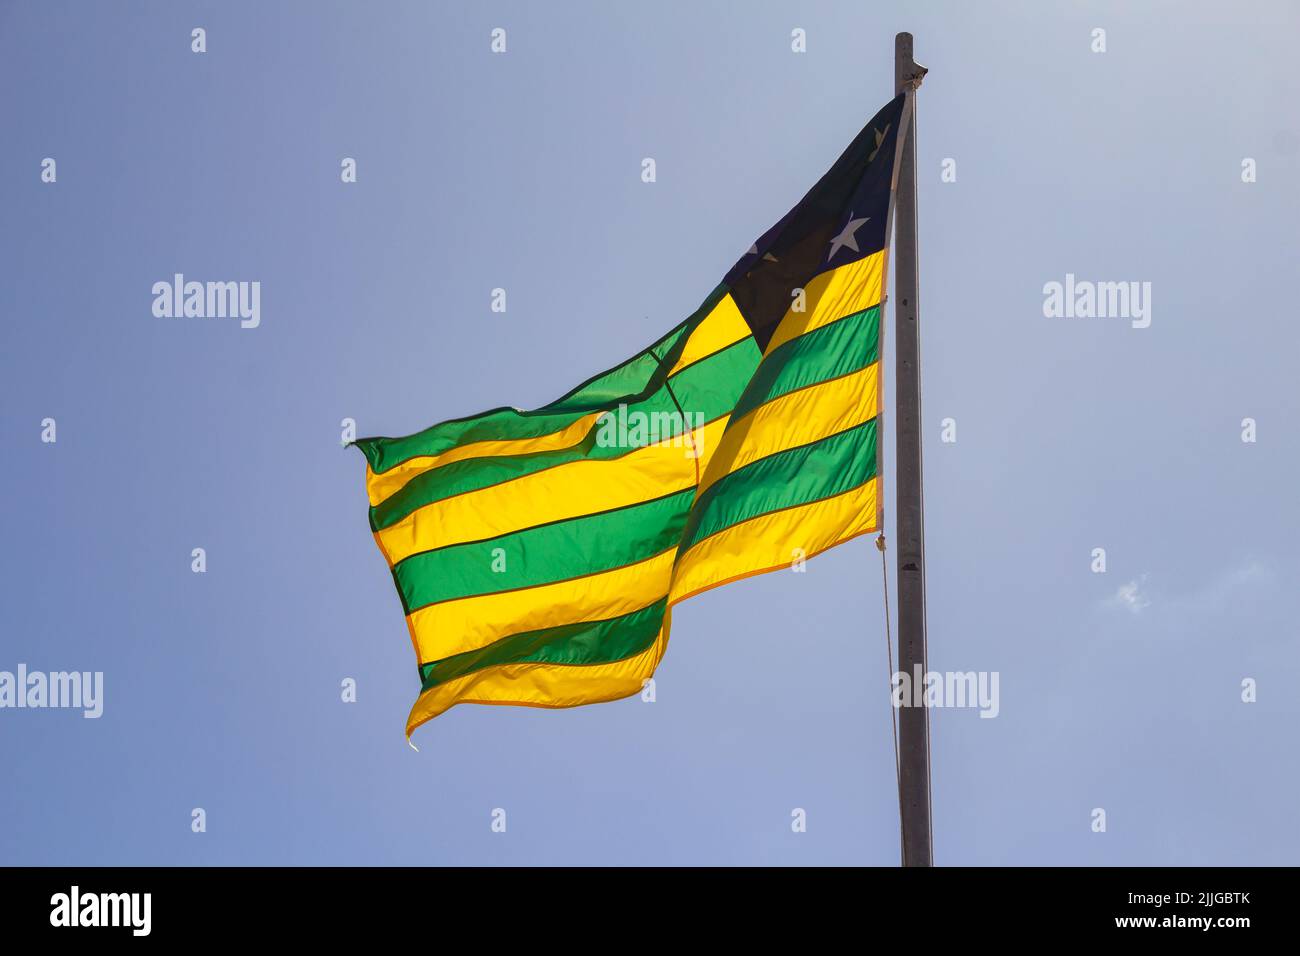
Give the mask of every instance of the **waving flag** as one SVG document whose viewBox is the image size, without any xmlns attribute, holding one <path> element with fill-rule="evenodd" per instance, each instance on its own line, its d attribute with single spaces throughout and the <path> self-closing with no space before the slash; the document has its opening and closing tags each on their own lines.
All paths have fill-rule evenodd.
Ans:
<svg viewBox="0 0 1300 956">
<path fill-rule="evenodd" d="M 632 359 L 592 379 L 551 404 L 528 412 L 506 407 L 439 424 L 409 437 L 358 439 L 366 458 L 371 530 L 393 573 L 419 664 L 421 692 L 408 718 L 407 733 L 459 702 L 566 707 L 638 694 L 666 650 L 672 604 L 725 582 L 783 567 L 880 526 L 880 335 L 893 178 L 905 99 L 900 95 L 878 113 L 804 199 L 750 247 L 696 313 Z"/>
</svg>

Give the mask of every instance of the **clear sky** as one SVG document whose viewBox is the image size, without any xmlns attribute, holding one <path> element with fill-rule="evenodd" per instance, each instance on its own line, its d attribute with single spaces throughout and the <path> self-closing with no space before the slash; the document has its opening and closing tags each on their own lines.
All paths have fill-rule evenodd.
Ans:
<svg viewBox="0 0 1300 956">
<path fill-rule="evenodd" d="M 498 405 L 537 406 L 636 352 L 690 313 L 755 237 L 792 206 L 892 91 L 893 34 L 907 28 L 929 73 L 918 102 L 930 656 L 933 668 L 999 672 L 1000 716 L 948 709 L 933 715 L 935 861 L 944 864 L 1276 864 L 1297 862 L 1298 568 L 1296 317 L 1300 144 L 1297 6 L 1289 3 L 566 3 L 0 3 L 0 442 L 0 669 L 103 671 L 104 716 L 65 710 L 0 710 L 0 863 L 896 864 L 898 829 L 878 554 L 865 537 L 810 562 L 806 574 L 774 573 L 681 604 L 653 704 L 632 700 L 565 711 L 459 706 L 404 742 L 403 723 L 419 684 L 392 579 L 367 530 L 362 456 L 340 446 L 340 421 L 354 417 L 361 434 L 399 434 Z M 154 317 L 152 285 L 180 273 L 191 279 L 261 282 L 261 323 Z M 1151 322 L 1043 316 L 1043 285 L 1078 279 L 1151 282 Z M 340 182 L 342 158 L 357 159 L 358 182 Z M 492 28 L 507 30 L 507 53 L 489 51 Z M 206 28 L 207 53 L 191 53 L 192 28 Z M 489 310 L 495 287 L 507 289 L 507 313 Z M 42 419 L 57 420 L 57 443 L 41 442 Z M 642 158 L 656 159 L 657 182 L 641 182 Z M 791 832 L 792 809 L 807 811 L 807 833 Z M 359 700 L 343 704 L 339 682 L 351 677 Z M 1106 548 L 1107 572 L 1091 571 L 1093 548 Z M 491 832 L 493 809 L 507 810 L 507 832 Z M 206 810 L 207 832 L 191 832 L 192 809 Z M 196 547 L 206 549 L 207 573 L 190 572 Z M 793 29 L 806 30 L 807 53 L 791 52 Z"/>
</svg>

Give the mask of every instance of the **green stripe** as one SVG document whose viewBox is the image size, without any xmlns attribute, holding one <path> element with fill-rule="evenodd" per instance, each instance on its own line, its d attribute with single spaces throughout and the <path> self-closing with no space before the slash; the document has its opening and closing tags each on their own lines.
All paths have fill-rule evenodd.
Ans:
<svg viewBox="0 0 1300 956">
<path fill-rule="evenodd" d="M 565 396 L 537 410 L 540 414 L 573 411 L 583 414 L 608 407 L 660 384 L 671 366 L 663 366 L 663 356 L 670 354 L 681 355 L 687 337 L 688 323 L 682 323 L 666 336 L 650 346 L 637 356 L 620 366 L 597 376 Z"/>
<path fill-rule="evenodd" d="M 376 531 L 392 526 L 421 507 L 464 493 L 500 485 L 524 476 L 580 459 L 614 460 L 634 449 L 597 443 L 598 425 L 578 445 L 533 454 L 474 458 L 442 466 L 414 476 L 406 485 L 370 510 L 371 528 Z M 684 411 L 690 416 L 701 415 L 706 423 L 728 414 L 758 364 L 758 350 L 752 338 L 746 338 L 692 365 L 672 377 L 671 386 Z M 680 426 L 676 405 L 665 387 L 642 401 L 628 404 L 628 412 L 664 413 Z M 678 426 L 670 434 L 681 432 Z"/>
<path fill-rule="evenodd" d="M 497 408 L 469 417 L 442 422 L 415 434 L 399 438 L 375 437 L 358 439 L 354 444 L 364 453 L 372 471 L 379 474 L 415 457 L 436 455 L 468 443 L 538 437 L 561 429 L 590 412 L 640 400 L 658 389 L 684 349 L 690 334 L 727 293 L 726 285 L 719 285 L 693 315 L 632 359 L 594 377 L 555 401 L 538 409 L 527 411 L 506 407 Z M 651 350 L 661 358 L 651 357 Z"/>
<path fill-rule="evenodd" d="M 592 378 L 542 410 L 549 411 L 577 408 L 588 411 L 615 405 L 642 390 L 659 384 L 681 356 L 690 336 L 729 291 L 723 283 L 710 293 L 693 314 L 631 361 Z M 627 367 L 646 358 L 657 365 L 650 368 L 661 373 L 657 378 L 639 378 Z M 651 353 L 660 357 L 655 361 Z"/>
<path fill-rule="evenodd" d="M 360 438 L 354 443 L 364 454 L 374 474 L 380 474 L 414 458 L 441 454 L 453 448 L 470 443 L 493 440 L 511 440 L 538 437 L 563 429 L 588 412 L 570 411 L 547 413 L 540 411 L 524 411 L 503 407 L 485 412 L 472 418 L 441 423 L 416 434 L 400 438 Z"/>
<path fill-rule="evenodd" d="M 706 490 L 692 509 L 680 548 L 682 552 L 702 540 L 738 523 L 765 514 L 825 499 L 855 488 L 876 475 L 876 446 L 877 420 L 873 418 L 867 422 L 815 442 L 780 452 L 753 462 L 717 481 Z"/>
<path fill-rule="evenodd" d="M 634 564 L 673 548 L 680 538 L 694 493 L 692 488 L 657 499 L 601 513 L 555 522 L 475 542 L 458 544 L 413 555 L 399 562 L 392 570 L 406 613 L 437 602 L 485 594 L 515 590 L 577 578 Z"/>
<path fill-rule="evenodd" d="M 512 635 L 485 647 L 421 665 L 422 691 L 489 666 L 516 663 L 543 663 L 573 665 L 587 665 L 610 663 L 630 657 L 648 648 L 658 635 L 665 611 L 666 598 L 637 611 L 608 620 L 565 625 Z"/>
<path fill-rule="evenodd" d="M 780 345 L 765 358 L 737 403 L 732 417 L 737 419 L 768 401 L 802 388 L 848 374 L 868 366 L 879 359 L 879 305 L 818 328 Z"/>
</svg>

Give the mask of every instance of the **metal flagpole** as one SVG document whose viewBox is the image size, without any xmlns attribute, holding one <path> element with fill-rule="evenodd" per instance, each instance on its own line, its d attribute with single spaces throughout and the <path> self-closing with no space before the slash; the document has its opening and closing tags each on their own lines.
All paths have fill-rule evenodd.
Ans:
<svg viewBox="0 0 1300 956">
<path fill-rule="evenodd" d="M 916 192 L 916 90 L 927 70 L 913 60 L 913 37 L 909 32 L 896 35 L 896 94 L 908 92 L 909 122 L 902 124 L 906 138 L 901 151 L 894 216 L 895 232 L 893 248 L 895 320 L 896 550 L 898 599 L 899 669 L 912 683 L 911 699 L 905 698 L 899 712 L 899 778 L 904 866 L 932 866 L 928 707 L 914 705 L 917 698 L 924 700 L 924 676 L 927 672 L 922 474 L 917 215 Z"/>
</svg>

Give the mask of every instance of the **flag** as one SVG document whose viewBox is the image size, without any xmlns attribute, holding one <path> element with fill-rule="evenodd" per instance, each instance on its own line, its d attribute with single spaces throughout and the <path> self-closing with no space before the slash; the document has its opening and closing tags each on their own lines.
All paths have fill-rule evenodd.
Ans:
<svg viewBox="0 0 1300 956">
<path fill-rule="evenodd" d="M 751 246 L 694 314 L 634 357 L 535 411 L 499 408 L 400 438 L 363 438 L 354 442 L 366 456 L 370 527 L 395 581 L 418 662 L 422 690 L 408 718 L 407 733 L 459 702 L 566 707 L 638 694 L 666 651 L 673 604 L 720 584 L 791 565 L 880 526 L 879 361 L 891 195 L 906 98 L 900 94 L 876 115 L 802 201 Z"/>
</svg>

